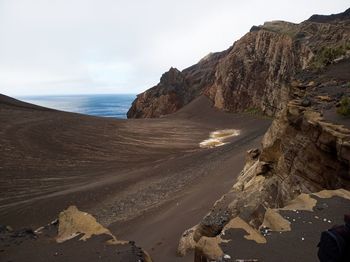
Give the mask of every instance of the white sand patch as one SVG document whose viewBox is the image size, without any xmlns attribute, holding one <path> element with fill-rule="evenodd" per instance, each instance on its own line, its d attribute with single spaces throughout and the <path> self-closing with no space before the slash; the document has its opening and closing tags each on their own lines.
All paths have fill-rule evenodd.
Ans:
<svg viewBox="0 0 350 262">
<path fill-rule="evenodd" d="M 224 141 L 229 138 L 232 137 L 240 135 L 240 130 L 232 129 L 226 129 L 222 130 L 218 130 L 210 133 L 209 138 L 199 143 L 199 146 L 202 148 L 211 148 L 221 146 L 226 144 Z"/>
</svg>

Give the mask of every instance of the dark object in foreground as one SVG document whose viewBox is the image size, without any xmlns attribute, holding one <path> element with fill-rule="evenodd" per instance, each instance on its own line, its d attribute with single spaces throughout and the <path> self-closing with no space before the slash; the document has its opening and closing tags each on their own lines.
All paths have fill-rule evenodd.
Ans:
<svg viewBox="0 0 350 262">
<path fill-rule="evenodd" d="M 322 232 L 320 241 L 318 245 L 319 249 L 318 256 L 321 262 L 341 262 L 350 261 L 350 215 L 345 215 L 344 218 L 345 225 L 336 226 L 326 231 Z"/>
</svg>

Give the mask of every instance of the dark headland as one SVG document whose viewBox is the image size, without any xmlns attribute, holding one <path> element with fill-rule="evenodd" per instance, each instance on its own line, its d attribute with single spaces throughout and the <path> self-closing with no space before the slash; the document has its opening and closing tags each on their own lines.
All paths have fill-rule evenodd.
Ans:
<svg viewBox="0 0 350 262">
<path fill-rule="evenodd" d="M 350 212 L 350 117 L 350 14 L 348 10 L 343 13 L 329 16 L 316 15 L 299 24 L 275 21 L 252 27 L 251 31 L 225 51 L 208 55 L 196 64 L 182 71 L 172 68 L 162 76 L 159 84 L 139 95 L 128 112 L 128 120 L 118 120 L 64 112 L 25 103 L 0 94 L 0 261 L 234 261 L 238 259 L 256 259 L 260 261 L 317 261 L 317 242 L 321 232 L 334 224 L 341 223 L 343 214 Z"/>
</svg>

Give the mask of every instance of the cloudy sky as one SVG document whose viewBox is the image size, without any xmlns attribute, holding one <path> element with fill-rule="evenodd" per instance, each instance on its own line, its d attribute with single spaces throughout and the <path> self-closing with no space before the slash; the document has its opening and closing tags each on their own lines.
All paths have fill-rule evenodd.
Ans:
<svg viewBox="0 0 350 262">
<path fill-rule="evenodd" d="M 227 0 L 179 0 L 173 1 L 161 0 L 0 0 L 0 93 L 14 95 L 108 93 L 138 93 L 156 84 L 162 74 L 172 66 L 183 69 L 195 63 L 210 52 L 224 50 L 248 31 L 252 25 L 258 25 L 270 20 L 285 20 L 293 22 L 301 22 L 315 13 L 322 14 L 339 13 L 350 7 L 348 0 L 296 0 L 292 1 L 272 0 L 247 0 L 243 1 Z"/>
</svg>

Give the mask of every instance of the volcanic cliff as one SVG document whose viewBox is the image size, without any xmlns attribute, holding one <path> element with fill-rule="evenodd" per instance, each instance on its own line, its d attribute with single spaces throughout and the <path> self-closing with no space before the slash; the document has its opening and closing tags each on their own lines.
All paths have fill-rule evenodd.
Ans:
<svg viewBox="0 0 350 262">
<path fill-rule="evenodd" d="M 162 76 L 161 83 L 139 95 L 128 112 L 128 117 L 157 117 L 174 112 L 201 94 L 208 96 L 216 108 L 231 112 L 259 112 L 275 118 L 263 139 L 261 149 L 256 148 L 248 151 L 245 166 L 231 190 L 218 201 L 200 223 L 184 233 L 180 241 L 178 252 L 183 256 L 190 249 L 196 249 L 195 261 L 222 261 L 225 257 L 219 244 L 229 240 L 221 238 L 229 227 L 244 228 L 249 233 L 248 240 L 266 224 L 272 211 L 286 206 L 292 201 L 300 201 L 305 198 L 312 199 L 307 195 L 323 190 L 350 189 L 350 122 L 348 117 L 350 113 L 349 102 L 350 90 L 350 8 L 343 13 L 329 16 L 315 15 L 300 24 L 295 24 L 282 21 L 267 22 L 260 26 L 253 26 L 249 32 L 225 51 L 207 56 L 195 65 L 181 72 L 173 68 Z M 258 234 L 256 242 L 267 241 Z M 291 223 L 280 218 L 287 225 Z M 278 230 L 284 231 L 285 227 Z"/>
<path fill-rule="evenodd" d="M 301 70 L 311 67 L 321 67 L 323 62 L 327 63 L 330 61 L 323 61 L 325 53 L 329 51 L 333 59 L 340 57 L 350 50 L 349 41 L 349 23 L 350 9 L 341 14 L 328 16 L 313 16 L 308 20 L 298 24 L 281 21 L 267 22 L 260 26 L 253 26 L 250 31 L 228 49 L 222 52 L 210 54 L 194 65 L 182 71 L 172 68 L 162 76 L 159 84 L 138 95 L 128 113 L 128 118 L 141 118 L 158 117 L 175 112 L 201 94 L 207 95 L 213 102 L 216 108 L 232 112 L 240 112 L 248 110 L 259 110 L 271 116 L 284 107 L 289 98 L 290 91 L 288 85 L 294 75 Z"/>
</svg>

